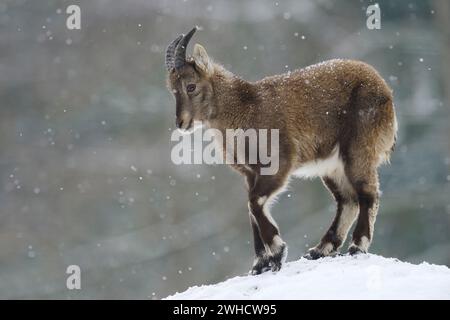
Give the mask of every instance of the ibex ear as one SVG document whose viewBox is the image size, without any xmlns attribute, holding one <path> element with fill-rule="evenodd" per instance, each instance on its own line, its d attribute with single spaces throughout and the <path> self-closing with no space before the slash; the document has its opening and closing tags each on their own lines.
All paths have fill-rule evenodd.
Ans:
<svg viewBox="0 0 450 320">
<path fill-rule="evenodd" d="M 212 75 L 213 71 L 213 64 L 206 51 L 204 47 L 199 44 L 195 44 L 193 52 L 193 58 L 196 65 L 204 74 L 208 75 Z"/>
</svg>

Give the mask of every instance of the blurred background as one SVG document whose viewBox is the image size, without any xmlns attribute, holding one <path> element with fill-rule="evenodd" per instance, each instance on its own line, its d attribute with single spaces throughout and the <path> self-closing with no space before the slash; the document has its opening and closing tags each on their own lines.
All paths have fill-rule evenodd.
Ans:
<svg viewBox="0 0 450 320">
<path fill-rule="evenodd" d="M 423 262 L 450 265 L 450 5 L 448 1 L 378 1 L 381 11 L 381 30 L 368 30 L 366 26 L 366 8 L 372 1 L 291 0 L 267 1 L 146 0 L 112 1 L 101 0 L 63 1 L 0 0 L 0 298 L 125 299 L 159 299 L 194 285 L 214 283 L 247 272 L 252 264 L 253 250 L 244 180 L 226 166 L 190 165 L 175 166 L 170 160 L 171 136 L 175 121 L 175 102 L 165 86 L 164 50 L 168 43 L 197 24 L 203 28 L 191 41 L 203 44 L 210 55 L 233 72 L 248 80 L 255 80 L 332 58 L 358 58 L 373 65 L 393 88 L 399 123 L 399 140 L 390 165 L 381 167 L 382 201 L 371 252 L 415 263 Z M 272 211 L 289 246 L 288 261 L 297 259 L 321 237 L 333 218 L 335 209 L 332 199 L 319 180 L 308 181 L 294 180 Z M 82 290 L 66 289 L 66 267 L 72 264 L 80 265 Z M 73 3 L 81 7 L 81 30 L 68 30 L 66 8 Z"/>
</svg>

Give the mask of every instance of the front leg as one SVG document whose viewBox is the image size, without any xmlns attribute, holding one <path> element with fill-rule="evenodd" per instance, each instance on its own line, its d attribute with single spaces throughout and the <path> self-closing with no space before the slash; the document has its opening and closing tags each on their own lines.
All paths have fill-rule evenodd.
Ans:
<svg viewBox="0 0 450 320">
<path fill-rule="evenodd" d="M 255 243 L 255 248 L 256 256 L 252 270 L 252 274 L 258 274 L 270 269 L 273 271 L 279 271 L 287 256 L 287 246 L 281 238 L 279 230 L 268 209 L 269 201 L 281 190 L 285 183 L 285 179 L 277 175 L 275 176 L 258 176 L 255 181 L 254 186 L 249 191 L 249 208 Z"/>
<path fill-rule="evenodd" d="M 255 256 L 253 261 L 252 268 L 249 273 L 253 275 L 257 275 L 270 270 L 270 262 L 268 258 L 263 241 L 261 237 L 258 225 L 256 220 L 251 211 L 250 202 L 248 206 L 250 222 L 252 230 L 254 245 Z M 256 182 L 257 175 L 250 169 L 244 166 L 240 166 L 234 165 L 233 168 L 245 176 L 246 180 L 247 188 L 248 192 L 253 189 Z"/>
<path fill-rule="evenodd" d="M 253 234 L 254 244 L 255 256 L 250 274 L 255 275 L 260 274 L 269 270 L 270 270 L 270 261 L 261 238 L 259 229 L 256 221 L 252 214 L 249 211 L 250 220 L 252 228 Z"/>
<path fill-rule="evenodd" d="M 251 211 L 250 202 L 248 206 L 249 212 L 250 224 L 251 224 L 253 236 L 255 256 L 250 274 L 255 275 L 260 274 L 269 270 L 270 270 L 270 261 L 267 254 L 263 241 L 261 238 L 260 231 L 256 220 Z M 253 189 L 256 181 L 256 175 L 251 171 L 244 168 L 239 168 L 241 172 L 245 174 L 246 178 L 247 186 L 249 192 Z"/>
</svg>

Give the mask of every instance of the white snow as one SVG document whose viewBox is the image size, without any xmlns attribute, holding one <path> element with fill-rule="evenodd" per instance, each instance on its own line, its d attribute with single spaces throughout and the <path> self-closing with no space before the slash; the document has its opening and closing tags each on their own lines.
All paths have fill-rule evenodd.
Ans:
<svg viewBox="0 0 450 320">
<path fill-rule="evenodd" d="M 233 278 L 217 284 L 191 287 L 187 291 L 170 296 L 165 299 L 185 299 L 189 300 L 206 299 L 318 299 L 450 299 L 450 269 L 445 266 L 434 265 L 424 262 L 418 265 L 402 262 L 396 259 L 367 254 L 369 255 L 329 257 L 313 261 L 302 259 L 292 262 L 286 263 L 278 273 L 269 272 L 256 276 L 242 276 Z"/>
</svg>

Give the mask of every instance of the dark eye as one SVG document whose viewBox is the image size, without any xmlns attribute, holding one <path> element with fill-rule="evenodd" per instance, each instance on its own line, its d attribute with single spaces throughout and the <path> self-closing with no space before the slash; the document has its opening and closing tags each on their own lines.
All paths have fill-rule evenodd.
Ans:
<svg viewBox="0 0 450 320">
<path fill-rule="evenodd" d="M 188 84 L 186 88 L 186 89 L 188 93 L 192 93 L 196 88 L 196 85 L 194 84 Z"/>
</svg>

